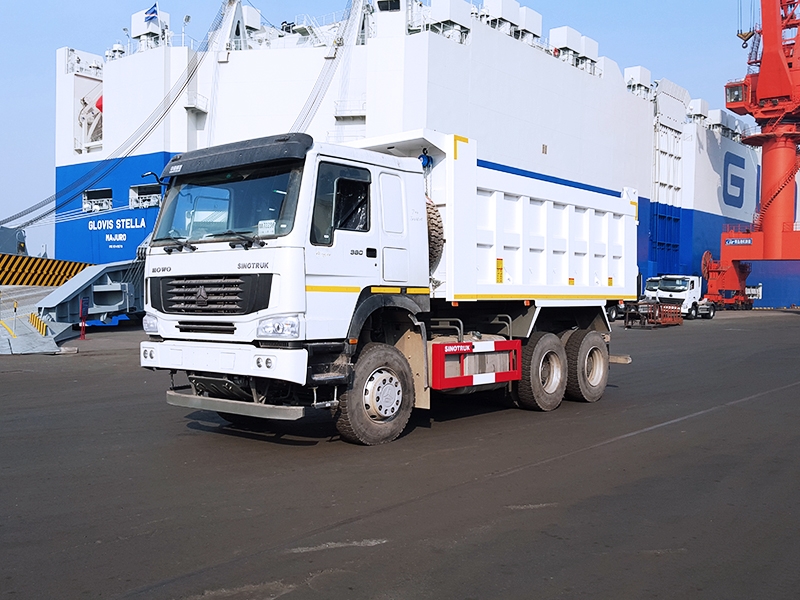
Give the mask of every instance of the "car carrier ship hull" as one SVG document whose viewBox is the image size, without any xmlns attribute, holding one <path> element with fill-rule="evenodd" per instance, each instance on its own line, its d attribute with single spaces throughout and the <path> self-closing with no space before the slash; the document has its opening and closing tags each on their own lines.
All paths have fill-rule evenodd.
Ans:
<svg viewBox="0 0 800 600">
<path fill-rule="evenodd" d="M 566 26 L 543 32 L 541 15 L 515 2 L 487 0 L 479 7 L 460 0 L 433 0 L 424 3 L 402 0 L 394 2 L 365 2 L 355 45 L 337 49 L 344 54 L 329 82 L 320 90 L 319 82 L 337 33 L 337 19 L 298 17 L 277 29 L 265 23 L 256 9 L 234 2 L 205 51 L 195 54 L 196 45 L 171 30 L 166 12 L 147 20 L 146 10 L 131 16 L 131 44 L 115 46 L 102 57 L 67 47 L 57 51 L 56 185 L 59 190 L 82 178 L 84 185 L 58 206 L 55 229 L 57 258 L 95 263 L 129 260 L 154 225 L 160 202 L 156 180 L 140 176 L 148 170 L 159 174 L 174 155 L 190 150 L 290 131 L 310 99 L 317 93 L 317 109 L 306 130 L 315 140 L 343 144 L 422 130 L 456 133 L 480 143 L 479 168 L 495 175 L 515 174 L 536 182 L 545 196 L 549 189 L 621 199 L 626 188 L 638 191 L 633 206 L 638 221 L 637 260 L 642 278 L 667 273 L 700 274 L 702 254 L 709 249 L 718 258 L 721 231 L 727 225 L 749 225 L 758 209 L 760 151 L 741 143 L 744 124 L 726 111 L 712 109 L 678 85 L 665 79 L 653 82 L 646 67 L 621 68 L 610 58 L 601 56 L 597 42 Z M 763 285 L 755 306 L 788 306 L 800 300 L 800 266 L 786 262 L 754 263 L 749 283 Z M 168 98 L 175 102 L 144 136 L 136 136 Z M 195 61 L 201 62 L 183 90 L 174 91 Z"/>
</svg>

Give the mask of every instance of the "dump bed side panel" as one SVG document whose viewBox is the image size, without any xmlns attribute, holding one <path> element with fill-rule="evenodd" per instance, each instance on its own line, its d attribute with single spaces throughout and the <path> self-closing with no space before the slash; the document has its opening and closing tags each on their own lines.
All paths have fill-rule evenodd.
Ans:
<svg viewBox="0 0 800 600">
<path fill-rule="evenodd" d="M 442 212 L 445 220 L 445 261 L 434 277 L 444 282 L 433 294 L 451 301 L 502 299 L 533 299 L 540 305 L 561 305 L 604 304 L 607 299 L 636 299 L 636 223 L 638 204 L 638 191 L 628 188 L 611 190 L 559 179 L 479 159 L 479 143 L 466 137 L 453 135 L 440 144 L 449 151 L 439 165 L 432 196 Z"/>
</svg>

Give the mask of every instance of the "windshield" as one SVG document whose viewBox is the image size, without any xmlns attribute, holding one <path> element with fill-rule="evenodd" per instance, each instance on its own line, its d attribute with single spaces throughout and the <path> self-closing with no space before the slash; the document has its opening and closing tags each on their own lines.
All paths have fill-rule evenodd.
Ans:
<svg viewBox="0 0 800 600">
<path fill-rule="evenodd" d="M 661 279 L 659 286 L 660 291 L 677 292 L 682 292 L 688 290 L 688 280 L 684 279 Z"/>
<path fill-rule="evenodd" d="M 648 279 L 646 282 L 646 290 L 649 291 L 655 291 L 658 289 L 659 285 L 659 280 L 657 279 Z"/>
<path fill-rule="evenodd" d="M 293 226 L 303 164 L 302 160 L 286 163 L 243 167 L 209 174 L 202 173 L 181 177 L 167 191 L 153 240 L 156 245 L 178 239 L 196 242 L 213 241 L 245 235 L 260 238 L 278 237 L 290 233 Z"/>
</svg>

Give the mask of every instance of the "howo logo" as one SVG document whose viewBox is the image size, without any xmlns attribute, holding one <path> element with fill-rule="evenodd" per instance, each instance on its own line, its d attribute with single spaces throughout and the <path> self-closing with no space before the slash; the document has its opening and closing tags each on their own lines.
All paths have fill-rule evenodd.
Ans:
<svg viewBox="0 0 800 600">
<path fill-rule="evenodd" d="M 197 307 L 208 307 L 208 294 L 204 286 L 200 286 L 200 287 L 195 297 Z"/>
</svg>

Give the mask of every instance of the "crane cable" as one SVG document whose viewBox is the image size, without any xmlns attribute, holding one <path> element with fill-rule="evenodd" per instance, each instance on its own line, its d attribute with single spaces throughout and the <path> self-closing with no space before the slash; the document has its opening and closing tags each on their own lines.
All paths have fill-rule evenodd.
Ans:
<svg viewBox="0 0 800 600">
<path fill-rule="evenodd" d="M 222 0 L 219 10 L 200 46 L 190 57 L 186 68 L 164 98 L 143 123 L 116 149 L 87 173 L 44 200 L 14 215 L 0 220 L 0 226 L 28 215 L 54 202 L 57 204 L 46 211 L 18 226 L 18 228 L 24 228 L 50 215 L 74 199 L 78 192 L 90 188 L 111 173 L 124 159 L 132 154 L 153 132 L 161 123 L 191 82 L 217 38 L 223 21 L 229 9 L 234 5 L 236 0 Z"/>
<path fill-rule="evenodd" d="M 756 0 L 750 0 L 750 19 L 748 31 L 743 31 L 743 17 L 742 0 L 738 0 L 738 26 L 737 35 L 742 41 L 742 47 L 747 49 L 749 40 L 755 35 L 756 9 Z"/>
<path fill-rule="evenodd" d="M 321 71 L 309 96 L 294 123 L 290 128 L 290 132 L 306 132 L 330 86 L 339 63 L 354 44 L 363 11 L 363 0 L 348 0 L 344 13 L 343 19 L 340 23 Z"/>
</svg>

